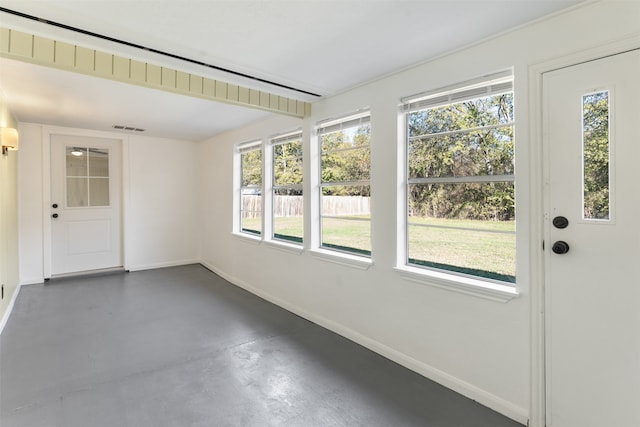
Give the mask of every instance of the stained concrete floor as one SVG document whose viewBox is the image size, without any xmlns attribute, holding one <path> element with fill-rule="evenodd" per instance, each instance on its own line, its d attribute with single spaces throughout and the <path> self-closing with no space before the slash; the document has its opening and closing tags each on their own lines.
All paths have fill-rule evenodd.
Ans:
<svg viewBox="0 0 640 427">
<path fill-rule="evenodd" d="M 10 318 L 0 338 L 0 425 L 4 427 L 91 427 L 292 426 L 341 426 L 512 427 L 521 425 L 416 374 L 360 346 L 235 287 L 199 265 L 100 276 L 51 280 L 48 284 L 23 286 Z"/>
</svg>

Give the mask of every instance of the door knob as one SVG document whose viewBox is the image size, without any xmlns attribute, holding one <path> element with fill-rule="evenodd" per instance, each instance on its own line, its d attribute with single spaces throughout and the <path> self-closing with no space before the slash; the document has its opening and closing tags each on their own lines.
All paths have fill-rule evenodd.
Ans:
<svg viewBox="0 0 640 427">
<path fill-rule="evenodd" d="M 569 222 L 567 218 L 563 216 L 555 216 L 557 217 L 553 218 L 552 223 L 555 227 L 559 229 L 563 229 L 567 227 L 569 224 Z"/>
<path fill-rule="evenodd" d="M 57 213 L 53 213 L 55 214 L 52 214 L 53 219 L 54 218 L 58 218 L 59 215 Z"/>
<path fill-rule="evenodd" d="M 556 241 L 553 245 L 552 247 L 552 251 L 556 254 L 560 255 L 565 254 L 569 251 L 570 247 L 569 247 L 568 243 L 567 243 L 563 241 Z"/>
</svg>

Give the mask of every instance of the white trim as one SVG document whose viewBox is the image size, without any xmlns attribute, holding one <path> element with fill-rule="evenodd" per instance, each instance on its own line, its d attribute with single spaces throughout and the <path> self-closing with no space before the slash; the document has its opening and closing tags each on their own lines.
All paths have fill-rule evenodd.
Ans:
<svg viewBox="0 0 640 427">
<path fill-rule="evenodd" d="M 27 285 L 41 284 L 45 282 L 44 277 L 33 277 L 31 278 L 21 279 L 19 285 L 21 286 Z"/>
<path fill-rule="evenodd" d="M 15 302 L 20 291 L 22 285 L 19 283 L 16 287 L 16 288 L 10 301 L 6 308 L 6 309 L 2 318 L 0 321 L 0 335 L 1 335 L 9 319 L 10 315 L 12 312 Z"/>
<path fill-rule="evenodd" d="M 52 236 L 50 212 L 51 202 L 51 149 L 50 145 L 51 135 L 55 132 L 50 128 L 43 125 L 41 134 L 42 138 L 42 193 L 42 216 L 43 220 L 42 224 L 43 234 L 43 274 L 44 278 L 50 278 L 52 269 Z"/>
<path fill-rule="evenodd" d="M 235 277 L 225 273 L 208 263 L 201 261 L 203 266 L 229 282 L 265 300 L 342 336 L 366 348 L 460 394 L 504 415 L 518 422 L 527 425 L 528 415 L 526 408 L 519 407 L 504 399 L 436 368 L 390 347 L 359 332 L 324 317 L 315 314 L 255 287 Z"/>
<path fill-rule="evenodd" d="M 76 128 L 42 125 L 42 168 L 43 232 L 43 277 L 47 279 L 52 277 L 52 236 L 50 212 L 51 200 L 51 135 L 63 135 L 110 139 L 119 141 L 120 149 L 120 194 L 120 262 L 123 267 L 126 263 L 126 243 L 124 237 L 124 227 L 126 215 L 125 200 L 128 196 L 125 178 L 125 167 L 129 167 L 124 162 L 125 156 L 124 149 L 129 140 L 128 136 L 119 133 Z"/>
<path fill-rule="evenodd" d="M 322 260 L 345 266 L 351 267 L 363 270 L 367 270 L 373 265 L 373 261 L 369 258 L 340 252 L 321 249 L 312 249 L 308 251 L 313 256 Z"/>
<path fill-rule="evenodd" d="M 528 68 L 529 92 L 529 124 L 530 128 L 529 145 L 530 176 L 531 206 L 530 241 L 531 253 L 529 261 L 531 266 L 530 307 L 530 352 L 530 427 L 544 427 L 546 423 L 546 408 L 545 339 L 545 284 L 546 280 L 545 255 L 541 249 L 543 240 L 548 238 L 544 214 L 546 206 L 545 199 L 545 175 L 542 158 L 543 142 L 543 107 L 542 79 L 544 73 L 590 61 L 640 47 L 640 32 L 586 49 L 530 64 Z"/>
<path fill-rule="evenodd" d="M 417 283 L 482 298 L 493 301 L 504 303 L 516 298 L 520 295 L 515 286 L 505 285 L 492 281 L 460 276 L 432 270 L 404 266 L 402 267 L 395 267 L 394 270 L 404 279 Z"/>
<path fill-rule="evenodd" d="M 184 260 L 170 261 L 157 263 L 147 264 L 134 265 L 127 269 L 127 271 L 138 271 L 155 269 L 171 267 L 187 265 L 195 264 L 199 264 L 201 262 L 196 259 L 186 259 Z"/>
</svg>

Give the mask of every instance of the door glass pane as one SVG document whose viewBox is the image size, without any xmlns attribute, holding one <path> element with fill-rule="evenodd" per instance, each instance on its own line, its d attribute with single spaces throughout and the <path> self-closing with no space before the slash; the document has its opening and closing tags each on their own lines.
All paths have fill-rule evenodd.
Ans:
<svg viewBox="0 0 640 427">
<path fill-rule="evenodd" d="M 79 147 L 66 147 L 66 177 L 79 176 L 87 176 L 87 149 Z"/>
<path fill-rule="evenodd" d="M 88 207 L 88 185 L 87 178 L 81 177 L 67 177 L 66 181 L 67 187 L 67 207 Z"/>
<path fill-rule="evenodd" d="M 109 177 L 109 157 L 108 149 L 97 149 L 91 148 L 88 150 L 89 164 L 89 175 L 93 177 Z"/>
<path fill-rule="evenodd" d="M 609 150 L 609 91 L 603 91 L 584 95 L 582 99 L 583 113 L 583 218 L 595 220 L 610 220 L 610 192 L 609 165 L 610 161 Z"/>
<path fill-rule="evenodd" d="M 110 202 L 109 197 L 109 150 L 105 148 L 92 148 L 72 146 L 66 146 L 67 207 L 109 206 Z"/>
<path fill-rule="evenodd" d="M 109 206 L 109 178 L 101 178 L 99 177 L 95 178 L 91 177 L 93 178 L 89 178 L 89 184 L 90 206 Z"/>
</svg>

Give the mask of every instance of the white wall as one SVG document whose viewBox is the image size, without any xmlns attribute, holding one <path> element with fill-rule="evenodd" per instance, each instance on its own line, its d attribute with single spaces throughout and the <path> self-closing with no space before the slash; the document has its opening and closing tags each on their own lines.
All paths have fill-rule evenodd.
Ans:
<svg viewBox="0 0 640 427">
<path fill-rule="evenodd" d="M 128 170 L 125 176 L 125 241 L 126 267 L 131 270 L 154 268 L 198 262 L 197 199 L 197 173 L 196 168 L 197 144 L 192 142 L 145 137 L 132 136 L 126 145 L 125 166 Z"/>
<path fill-rule="evenodd" d="M 529 119 L 535 115 L 534 99 L 529 97 L 529 71 L 538 64 L 638 34 L 640 18 L 640 3 L 607 1 L 587 5 L 489 40 L 314 104 L 312 118 L 304 123 L 293 119 L 275 118 L 222 135 L 202 143 L 199 151 L 201 234 L 201 256 L 203 263 L 233 282 L 389 357 L 523 423 L 529 419 L 532 396 L 530 392 L 531 346 L 530 293 L 542 283 L 532 283 L 531 277 L 540 277 L 540 272 L 531 270 L 531 260 L 539 256 L 541 237 L 535 233 L 541 226 L 539 183 L 530 178 L 539 176 L 539 165 L 532 161 L 540 147 L 530 137 L 538 131 L 529 126 Z M 402 97 L 460 82 L 511 67 L 515 73 L 518 249 L 517 282 L 520 297 L 504 304 L 406 281 L 392 269 L 396 264 L 397 201 L 399 188 L 397 107 Z M 278 250 L 268 245 L 254 243 L 232 235 L 233 145 L 239 143 L 265 137 L 302 126 L 307 130 L 317 121 L 353 112 L 364 107 L 370 107 L 372 120 L 372 207 L 373 265 L 368 271 L 334 264 L 312 256 L 307 250 L 299 255 Z M 307 220 L 305 236 L 309 236 L 311 223 Z"/>
<path fill-rule="evenodd" d="M 123 139 L 123 186 L 124 263 L 126 268 L 134 270 L 198 262 L 197 203 L 196 191 L 197 179 L 195 168 L 197 145 L 193 142 L 65 128 L 55 128 L 34 124 L 20 124 L 21 137 L 19 170 L 20 242 L 20 280 L 22 284 L 40 283 L 45 279 L 44 257 L 46 238 L 46 229 L 43 225 L 43 205 L 48 193 L 48 153 L 42 141 L 52 129 L 59 133 L 82 134 Z"/>
<path fill-rule="evenodd" d="M 19 197 L 20 275 L 21 284 L 41 283 L 44 279 L 43 244 L 43 177 L 42 126 L 29 124 L 21 124 L 20 128 L 19 187 Z"/>
</svg>

